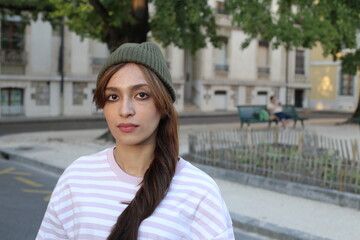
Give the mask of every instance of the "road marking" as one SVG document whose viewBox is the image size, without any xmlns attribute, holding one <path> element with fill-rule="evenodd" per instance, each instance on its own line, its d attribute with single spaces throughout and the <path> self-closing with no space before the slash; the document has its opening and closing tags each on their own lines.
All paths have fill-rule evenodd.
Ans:
<svg viewBox="0 0 360 240">
<path fill-rule="evenodd" d="M 0 171 L 0 175 L 6 174 L 15 170 L 15 168 L 8 168 Z"/>
<path fill-rule="evenodd" d="M 0 175 L 9 174 L 18 175 L 27 176 L 31 176 L 31 173 L 23 172 L 14 172 L 15 168 L 6 168 L 8 169 L 4 169 L 0 171 Z"/>
<path fill-rule="evenodd" d="M 28 179 L 21 177 L 15 177 L 13 178 L 21 182 L 31 186 L 34 187 L 41 187 L 44 185 L 39 183 L 38 183 Z"/>
<path fill-rule="evenodd" d="M 30 173 L 25 172 L 15 171 L 15 168 L 5 168 L 7 169 L 0 170 L 0 175 L 10 174 L 13 175 L 21 175 L 19 176 L 13 177 L 14 179 L 32 187 L 43 187 L 43 184 L 41 184 L 23 177 L 19 177 L 22 176 L 32 176 L 32 174 Z M 50 201 L 52 191 L 43 190 L 33 189 L 22 189 L 23 192 L 32 193 L 42 194 L 47 195 L 42 199 L 47 202 Z"/>
<path fill-rule="evenodd" d="M 32 174 L 31 173 L 21 172 L 12 172 L 8 174 L 18 175 L 27 176 L 32 176 Z"/>
<path fill-rule="evenodd" d="M 33 193 L 44 194 L 48 195 L 44 197 L 43 200 L 48 202 L 50 199 L 52 192 L 52 191 L 43 190 L 29 189 L 22 189 L 23 192 Z"/>
</svg>

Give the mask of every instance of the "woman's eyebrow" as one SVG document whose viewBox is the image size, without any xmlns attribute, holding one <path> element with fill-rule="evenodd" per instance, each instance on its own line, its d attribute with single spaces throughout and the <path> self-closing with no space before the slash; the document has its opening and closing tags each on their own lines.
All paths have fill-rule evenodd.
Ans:
<svg viewBox="0 0 360 240">
<path fill-rule="evenodd" d="M 140 88 L 147 87 L 145 88 L 150 88 L 148 84 L 136 84 L 138 85 L 134 85 L 129 88 L 133 91 L 136 90 Z M 121 89 L 117 87 L 109 86 L 105 88 L 105 90 L 112 91 L 121 91 Z"/>
<path fill-rule="evenodd" d="M 145 88 L 150 88 L 148 84 L 138 84 L 131 87 L 132 90 L 136 90 L 140 88 L 147 87 Z"/>
<path fill-rule="evenodd" d="M 115 91 L 119 91 L 119 88 L 115 87 L 106 87 L 105 90 Z"/>
</svg>

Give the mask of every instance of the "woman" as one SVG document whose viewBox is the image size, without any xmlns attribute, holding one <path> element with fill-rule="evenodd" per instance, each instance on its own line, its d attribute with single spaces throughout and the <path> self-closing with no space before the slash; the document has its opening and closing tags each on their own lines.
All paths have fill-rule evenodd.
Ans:
<svg viewBox="0 0 360 240">
<path fill-rule="evenodd" d="M 234 239 L 232 225 L 227 208 L 214 181 L 207 175 L 183 159 L 178 157 L 178 119 L 173 103 L 176 98 L 172 85 L 171 77 L 159 48 L 153 43 L 147 42 L 140 44 L 129 43 L 121 45 L 108 59 L 100 71 L 94 98 L 96 105 L 103 110 L 109 128 L 115 140 L 115 147 L 89 156 L 81 157 L 68 167 L 60 178 L 51 198 L 38 234 L 37 239 L 124 239 L 128 240 L 147 239 Z"/>
<path fill-rule="evenodd" d="M 289 123 L 291 118 L 291 116 L 283 112 L 283 108 L 281 102 L 276 99 L 275 96 L 271 96 L 267 105 L 267 108 L 270 114 L 274 116 L 275 116 L 278 121 L 281 121 L 284 130 Z"/>
</svg>

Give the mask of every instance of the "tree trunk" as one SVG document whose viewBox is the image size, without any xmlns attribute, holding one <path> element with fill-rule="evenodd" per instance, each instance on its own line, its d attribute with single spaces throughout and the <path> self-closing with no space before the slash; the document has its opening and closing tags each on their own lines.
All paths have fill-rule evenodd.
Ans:
<svg viewBox="0 0 360 240">
<path fill-rule="evenodd" d="M 106 44 L 110 52 L 112 52 L 118 48 L 122 44 L 128 42 L 132 42 L 139 43 L 147 41 L 147 34 L 149 31 L 149 25 L 148 0 L 132 0 L 132 9 L 131 14 L 136 23 L 125 23 L 120 27 L 115 27 L 110 25 L 109 20 L 109 13 L 107 9 L 103 6 L 99 0 L 89 0 L 89 2 L 94 8 L 97 13 L 102 19 L 105 24 L 103 40 Z"/>
<path fill-rule="evenodd" d="M 340 123 L 343 124 L 348 124 L 353 122 L 351 121 L 355 118 L 356 118 L 360 117 L 360 96 L 359 94 L 359 98 L 356 110 L 354 112 L 351 117 L 344 122 Z"/>
<path fill-rule="evenodd" d="M 106 33 L 105 41 L 110 52 L 112 52 L 118 48 L 122 44 L 128 42 L 132 42 L 139 43 L 147 41 L 147 34 L 149 31 L 149 22 L 148 24 L 149 17 L 148 8 L 148 4 L 147 0 L 132 0 L 132 15 L 136 21 L 135 25 L 130 23 L 124 24 L 122 28 L 115 27 L 109 26 Z M 97 138 L 104 140 L 108 142 L 116 142 L 110 131 L 109 130 Z M 95 0 L 91 0 L 95 9 L 96 7 L 98 12 L 104 11 L 102 10 L 99 2 Z M 107 13 L 102 12 L 105 18 Z"/>
<path fill-rule="evenodd" d="M 105 41 L 110 52 L 112 52 L 118 48 L 122 44 L 128 42 L 132 42 L 139 43 L 147 41 L 147 34 L 149 31 L 149 26 L 148 19 L 149 21 L 148 5 L 147 0 L 132 0 L 132 15 L 136 22 L 135 24 L 129 24 L 131 23 L 124 24 L 122 28 L 113 27 L 109 27 L 107 33 L 105 37 Z"/>
<path fill-rule="evenodd" d="M 356 110 L 355 111 L 350 119 L 350 120 L 354 118 L 360 117 L 360 92 L 359 94 L 359 98 Z"/>
</svg>

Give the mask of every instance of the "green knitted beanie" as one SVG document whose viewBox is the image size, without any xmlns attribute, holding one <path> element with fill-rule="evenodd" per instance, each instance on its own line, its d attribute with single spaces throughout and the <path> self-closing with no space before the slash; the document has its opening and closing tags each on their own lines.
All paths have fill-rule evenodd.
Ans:
<svg viewBox="0 0 360 240">
<path fill-rule="evenodd" d="M 158 46 L 151 42 L 145 42 L 140 44 L 134 43 L 127 43 L 123 44 L 119 47 L 111 54 L 102 67 L 99 72 L 97 79 L 97 84 L 98 84 L 105 71 L 110 67 L 117 64 L 122 63 L 126 63 L 131 62 L 141 64 L 149 68 L 157 75 L 164 85 L 170 94 L 173 101 L 175 102 L 176 98 L 175 92 L 172 85 L 172 81 L 171 76 L 166 63 L 165 59 Z"/>
</svg>

